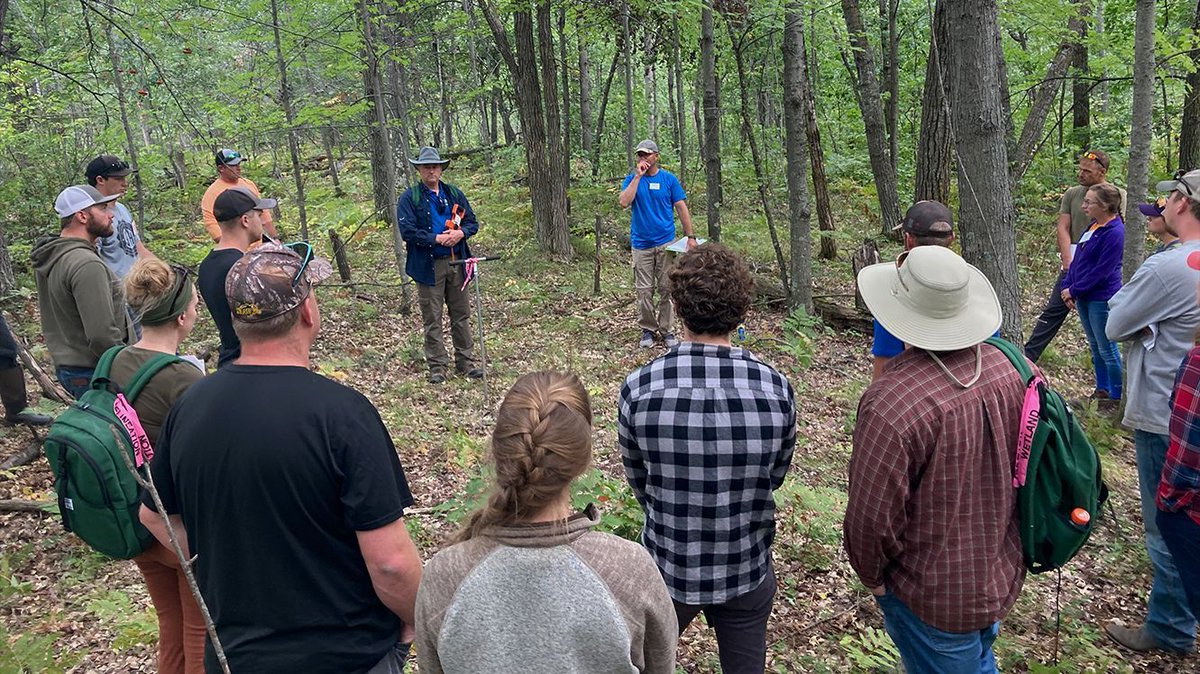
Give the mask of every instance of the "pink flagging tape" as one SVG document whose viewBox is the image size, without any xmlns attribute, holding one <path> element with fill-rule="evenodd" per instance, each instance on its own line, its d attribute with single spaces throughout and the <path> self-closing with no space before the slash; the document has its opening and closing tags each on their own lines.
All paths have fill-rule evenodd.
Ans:
<svg viewBox="0 0 1200 674">
<path fill-rule="evenodd" d="M 1020 418 L 1021 422 L 1019 430 L 1014 466 L 1013 487 L 1018 488 L 1025 484 L 1033 439 L 1040 416 L 1041 401 L 1040 396 L 1040 388 L 1043 381 L 1041 377 L 1035 375 L 1028 385 L 1026 390 Z"/>
<path fill-rule="evenodd" d="M 140 421 L 136 412 L 128 402 L 123 394 L 118 394 L 114 403 L 114 413 L 126 430 L 133 443 L 135 466 L 139 468 L 152 459 L 154 452 L 148 437 Z"/>
</svg>

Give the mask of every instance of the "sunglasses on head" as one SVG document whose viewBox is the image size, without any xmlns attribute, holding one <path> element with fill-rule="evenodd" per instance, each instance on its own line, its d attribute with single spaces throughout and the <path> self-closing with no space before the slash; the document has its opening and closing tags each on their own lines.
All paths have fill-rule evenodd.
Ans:
<svg viewBox="0 0 1200 674">
<path fill-rule="evenodd" d="M 1177 189 L 1184 191 L 1187 196 L 1191 197 L 1197 194 L 1196 188 L 1186 181 L 1186 175 L 1190 172 L 1185 169 L 1178 169 L 1173 176 L 1173 178 L 1177 183 Z"/>
<path fill-rule="evenodd" d="M 100 175 L 105 176 L 111 173 L 119 171 L 129 170 L 130 166 L 125 160 L 119 160 L 109 164 L 109 165 L 105 167 L 104 172 Z"/>
<path fill-rule="evenodd" d="M 239 152 L 231 150 L 222 150 L 220 154 L 221 160 L 223 164 L 227 163 L 234 160 L 241 159 L 242 157 Z"/>
<path fill-rule="evenodd" d="M 1094 152 L 1088 151 L 1081 155 L 1080 159 L 1088 159 L 1097 162 L 1101 167 L 1106 169 L 1107 165 L 1105 160 L 1101 158 L 1101 156 Z"/>
<path fill-rule="evenodd" d="M 301 241 L 290 243 L 283 245 L 299 255 L 302 259 L 302 263 L 292 281 L 291 284 L 294 288 L 299 282 L 313 258 L 313 247 L 307 242 Z"/>
<path fill-rule="evenodd" d="M 178 287 L 173 297 L 169 306 L 173 308 L 178 301 L 184 289 L 187 285 L 187 281 L 190 274 L 190 268 L 172 264 L 170 268 L 178 280 Z"/>
</svg>

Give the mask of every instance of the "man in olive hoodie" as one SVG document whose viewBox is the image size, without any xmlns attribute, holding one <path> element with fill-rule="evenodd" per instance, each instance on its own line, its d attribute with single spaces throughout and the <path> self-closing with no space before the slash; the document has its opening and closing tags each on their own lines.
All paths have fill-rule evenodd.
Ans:
<svg viewBox="0 0 1200 674">
<path fill-rule="evenodd" d="M 61 222 L 61 235 L 39 241 L 32 252 L 43 335 L 55 367 L 57 378 L 67 391 L 77 398 L 87 389 L 99 357 L 110 347 L 127 341 L 129 327 L 124 305 L 123 293 L 116 279 L 97 253 L 95 247 L 96 239 L 113 234 L 111 204 L 119 195 L 102 195 L 94 186 L 69 186 L 56 197 L 55 210 Z"/>
</svg>

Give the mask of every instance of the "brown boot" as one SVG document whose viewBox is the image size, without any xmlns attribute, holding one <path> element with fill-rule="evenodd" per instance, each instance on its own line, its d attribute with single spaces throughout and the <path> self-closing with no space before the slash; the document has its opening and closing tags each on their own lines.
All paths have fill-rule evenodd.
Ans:
<svg viewBox="0 0 1200 674">
<path fill-rule="evenodd" d="M 1161 651 L 1170 652 L 1176 652 L 1162 644 L 1142 627 L 1132 628 L 1116 623 L 1108 623 L 1104 629 L 1108 636 L 1122 646 L 1132 651 L 1139 652 Z"/>
<path fill-rule="evenodd" d="M 0 401 L 3 405 L 5 412 L 4 421 L 9 424 L 23 424 L 33 426 L 43 426 L 48 425 L 53 421 L 52 416 L 26 411 L 27 406 L 26 387 L 23 373 L 20 367 L 0 370 Z"/>
</svg>

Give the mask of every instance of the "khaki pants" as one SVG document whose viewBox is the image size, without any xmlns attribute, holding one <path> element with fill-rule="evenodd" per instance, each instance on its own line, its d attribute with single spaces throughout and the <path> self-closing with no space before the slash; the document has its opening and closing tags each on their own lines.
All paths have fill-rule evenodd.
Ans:
<svg viewBox="0 0 1200 674">
<path fill-rule="evenodd" d="M 419 302 L 423 320 L 424 342 L 424 354 L 429 370 L 443 372 L 449 368 L 449 358 L 443 339 L 443 305 L 448 309 L 456 368 L 462 373 L 476 366 L 474 355 L 470 321 L 470 303 L 468 291 L 462 288 L 463 267 L 449 267 L 449 258 L 434 258 L 434 286 L 417 284 Z"/>
<path fill-rule="evenodd" d="M 672 332 L 672 310 L 669 297 L 666 292 L 667 280 L 667 273 L 674 258 L 674 253 L 668 252 L 665 244 L 651 249 L 632 249 L 632 256 L 635 287 L 639 317 L 638 324 L 642 329 L 667 335 Z M 654 300 L 656 289 L 658 293 L 657 307 Z"/>
</svg>

